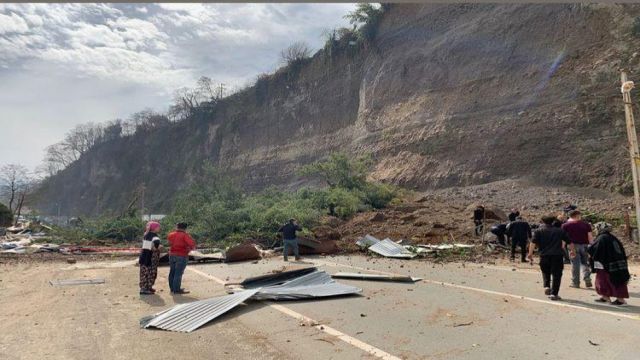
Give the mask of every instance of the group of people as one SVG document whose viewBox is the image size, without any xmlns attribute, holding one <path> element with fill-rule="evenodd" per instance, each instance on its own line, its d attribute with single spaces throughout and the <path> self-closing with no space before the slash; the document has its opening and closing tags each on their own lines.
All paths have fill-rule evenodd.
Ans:
<svg viewBox="0 0 640 360">
<path fill-rule="evenodd" d="M 517 209 L 513 209 L 508 216 L 509 222 L 505 224 L 496 224 L 490 229 L 501 245 L 506 245 L 507 239 L 511 242 L 511 260 L 515 261 L 516 246 L 521 248 L 521 262 L 533 261 L 534 252 L 537 248 L 540 258 L 539 264 L 543 277 L 544 292 L 552 300 L 560 300 L 559 293 L 564 264 L 570 263 L 572 268 L 572 278 L 571 287 L 579 288 L 582 280 L 586 288 L 592 288 L 591 273 L 596 273 L 595 288 L 600 297 L 595 301 L 617 305 L 624 305 L 629 295 L 627 285 L 630 278 L 625 250 L 622 242 L 611 233 L 612 226 L 605 222 L 595 223 L 596 236 L 594 237 L 591 224 L 583 220 L 581 212 L 572 204 L 564 209 L 564 213 L 557 216 L 543 216 L 540 224 L 530 224 L 524 220 Z M 477 230 L 476 214 L 474 210 L 474 221 Z"/>
<path fill-rule="evenodd" d="M 189 291 L 181 287 L 182 278 L 188 262 L 188 255 L 191 250 L 195 249 L 196 243 L 186 231 L 187 227 L 186 223 L 181 222 L 177 224 L 175 229 L 167 235 L 167 240 L 170 246 L 169 253 L 169 261 L 170 269 L 168 279 L 171 294 L 187 294 Z M 151 221 L 146 224 L 141 251 L 139 258 L 140 276 L 139 286 L 141 295 L 153 295 L 156 291 L 153 286 L 157 277 L 157 270 L 160 260 L 161 247 L 159 234 L 161 227 L 160 223 L 155 221 Z"/>
<path fill-rule="evenodd" d="M 139 259 L 140 273 L 139 287 L 141 295 L 154 295 L 156 291 L 153 287 L 157 278 L 157 271 L 160 260 L 160 253 L 162 249 L 159 233 L 161 229 L 161 224 L 155 221 L 149 221 L 146 225 Z M 168 257 L 170 268 L 168 279 L 171 294 L 186 294 L 190 292 L 181 287 L 183 275 L 187 265 L 189 252 L 195 248 L 196 244 L 192 237 L 186 232 L 187 224 L 182 222 L 177 224 L 175 229 L 167 235 L 167 240 L 170 246 Z M 302 230 L 294 218 L 285 223 L 279 230 L 283 237 L 283 247 L 284 261 L 288 261 L 289 252 L 293 251 L 296 260 L 300 260 L 297 233 Z"/>
</svg>

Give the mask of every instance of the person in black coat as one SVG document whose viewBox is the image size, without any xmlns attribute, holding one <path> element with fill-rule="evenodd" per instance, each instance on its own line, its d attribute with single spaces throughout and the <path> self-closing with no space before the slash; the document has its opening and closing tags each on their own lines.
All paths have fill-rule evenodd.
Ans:
<svg viewBox="0 0 640 360">
<path fill-rule="evenodd" d="M 521 261 L 526 262 L 527 249 L 527 245 L 532 236 L 531 226 L 520 217 L 515 220 L 517 221 L 512 222 L 507 225 L 507 235 L 511 242 L 511 260 L 514 261 L 515 259 L 515 254 L 516 246 L 521 246 Z"/>
</svg>

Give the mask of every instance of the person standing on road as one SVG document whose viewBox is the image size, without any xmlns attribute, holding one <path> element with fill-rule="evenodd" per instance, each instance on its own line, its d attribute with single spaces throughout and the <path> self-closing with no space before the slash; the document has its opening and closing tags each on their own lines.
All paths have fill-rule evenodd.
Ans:
<svg viewBox="0 0 640 360">
<path fill-rule="evenodd" d="M 534 248 L 539 248 L 540 261 L 539 264 L 543 277 L 543 283 L 545 294 L 552 300 L 561 300 L 559 293 L 564 264 L 563 259 L 564 249 L 570 241 L 568 234 L 560 228 L 553 226 L 554 220 L 554 216 L 546 216 L 542 218 L 543 225 L 534 232 L 532 241 L 529 247 L 528 260 L 533 261 Z"/>
<path fill-rule="evenodd" d="M 562 214 L 558 214 L 553 224 L 554 227 L 561 228 L 562 226 L 566 221 L 566 217 L 564 213 L 560 213 Z M 571 264 L 571 259 L 570 259 L 568 247 L 564 247 L 564 264 Z"/>
<path fill-rule="evenodd" d="M 626 252 L 621 242 L 615 236 L 610 233 L 611 229 L 611 225 L 604 222 L 600 222 L 595 224 L 598 235 L 595 240 L 588 248 L 588 252 L 591 258 L 592 267 L 596 273 L 595 286 L 600 298 L 595 300 L 597 302 L 609 302 L 614 305 L 625 305 L 626 301 L 623 299 L 629 298 L 629 294 L 627 284 L 630 278 L 628 268 Z M 611 301 L 611 297 L 615 297 L 616 301 Z"/>
<path fill-rule="evenodd" d="M 526 262 L 527 246 L 528 240 L 532 238 L 531 227 L 528 222 L 525 222 L 521 217 L 517 217 L 516 221 L 512 222 L 507 225 L 507 235 L 510 239 L 511 243 L 511 261 L 515 261 L 515 254 L 516 246 L 521 246 L 521 262 Z"/>
<path fill-rule="evenodd" d="M 169 278 L 168 278 L 171 294 L 186 294 L 190 292 L 180 287 L 181 286 L 182 277 L 186 268 L 188 260 L 188 255 L 191 250 L 195 249 L 196 245 L 195 242 L 187 232 L 186 233 L 187 224 L 183 222 L 176 224 L 176 229 L 168 235 L 167 239 L 170 245 L 169 258 L 170 265 Z"/>
<path fill-rule="evenodd" d="M 143 237 L 143 241 L 141 251 L 139 258 L 140 276 L 139 286 L 141 295 L 150 295 L 155 293 L 156 291 L 153 286 L 157 277 L 157 271 L 159 263 L 160 253 L 160 240 L 158 233 L 160 230 L 160 223 L 153 221 L 147 223 L 145 232 Z"/>
<path fill-rule="evenodd" d="M 300 260 L 298 242 L 296 231 L 302 231 L 302 228 L 297 224 L 295 219 L 291 219 L 277 231 L 283 234 L 283 253 L 284 261 L 288 261 L 289 248 L 293 248 L 294 255 L 296 261 Z"/>
<path fill-rule="evenodd" d="M 571 243 L 569 250 L 572 266 L 572 282 L 571 287 L 580 288 L 580 273 L 582 267 L 583 276 L 583 280 L 587 288 L 593 287 L 590 276 L 591 273 L 588 264 L 587 247 L 593 240 L 592 229 L 590 224 L 582 220 L 580 211 L 576 210 L 569 211 L 569 219 L 566 223 L 562 225 L 562 229 L 567 233 L 571 239 Z"/>
<path fill-rule="evenodd" d="M 473 219 L 475 227 L 475 235 L 479 237 L 482 233 L 482 227 L 484 224 L 485 210 L 484 206 L 480 205 L 478 205 L 474 211 L 473 215 Z"/>
</svg>

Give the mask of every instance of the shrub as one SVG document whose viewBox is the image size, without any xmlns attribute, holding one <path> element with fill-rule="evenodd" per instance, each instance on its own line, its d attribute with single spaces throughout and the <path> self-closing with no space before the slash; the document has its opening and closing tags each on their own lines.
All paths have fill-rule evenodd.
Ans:
<svg viewBox="0 0 640 360">
<path fill-rule="evenodd" d="M 397 196 L 397 192 L 396 188 L 391 185 L 386 184 L 382 184 L 368 183 L 365 187 L 364 193 L 366 203 L 377 209 L 384 208 Z"/>
<path fill-rule="evenodd" d="M 4 227 L 9 226 L 11 225 L 13 218 L 12 212 L 11 212 L 7 206 L 1 203 L 0 204 L 0 226 Z"/>
<path fill-rule="evenodd" d="M 634 20 L 632 27 L 632 34 L 635 36 L 640 37 L 640 17 L 636 17 Z"/>
</svg>

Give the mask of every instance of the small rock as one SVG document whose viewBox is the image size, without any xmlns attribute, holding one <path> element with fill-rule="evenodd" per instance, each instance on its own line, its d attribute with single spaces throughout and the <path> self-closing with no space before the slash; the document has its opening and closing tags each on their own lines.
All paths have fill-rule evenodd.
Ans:
<svg viewBox="0 0 640 360">
<path fill-rule="evenodd" d="M 366 317 L 367 315 L 363 313 L 362 314 L 361 312 L 360 317 Z"/>
</svg>

